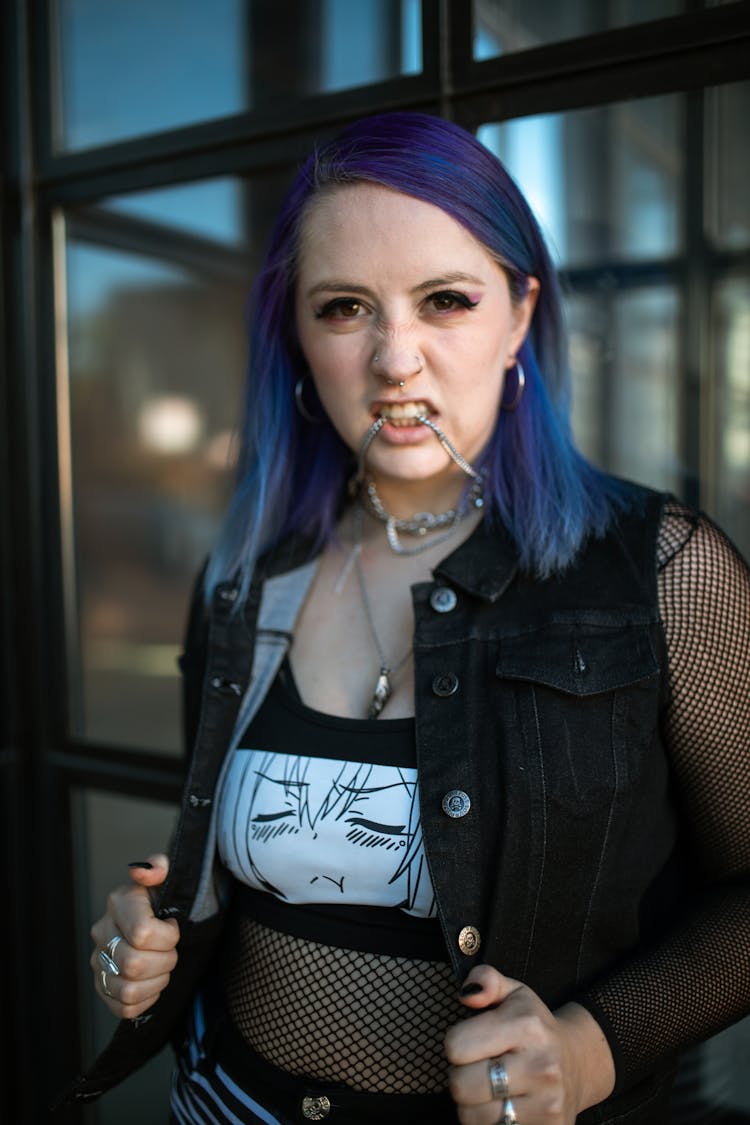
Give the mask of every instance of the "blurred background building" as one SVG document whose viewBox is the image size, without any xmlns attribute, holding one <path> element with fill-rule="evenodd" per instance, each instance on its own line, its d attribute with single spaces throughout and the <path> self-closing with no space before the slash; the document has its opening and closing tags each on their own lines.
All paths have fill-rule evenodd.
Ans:
<svg viewBox="0 0 750 1125">
<path fill-rule="evenodd" d="M 744 0 L 153 0 L 6 0 L 1 9 L 0 200 L 2 386 L 0 390 L 0 766 L 5 887 L 0 964 L 5 1048 L 0 1054 L 0 1120 L 22 1124 L 47 1120 L 47 1101 L 107 1038 L 113 1022 L 90 991 L 88 926 L 126 865 L 167 842 L 180 792 L 179 692 L 175 666 L 191 580 L 212 540 L 229 487 L 245 357 L 244 304 L 280 196 L 312 143 L 366 112 L 404 107 L 442 114 L 470 128 L 507 163 L 538 212 L 552 245 L 567 295 L 578 439 L 595 462 L 704 506 L 750 554 L 750 2 Z M 700 1051 L 687 1078 L 680 1121 L 750 1120 L 750 1026 L 742 1025 Z M 101 1102 L 66 1119 L 88 1125 L 161 1124 L 170 1063 L 166 1055 Z"/>
</svg>

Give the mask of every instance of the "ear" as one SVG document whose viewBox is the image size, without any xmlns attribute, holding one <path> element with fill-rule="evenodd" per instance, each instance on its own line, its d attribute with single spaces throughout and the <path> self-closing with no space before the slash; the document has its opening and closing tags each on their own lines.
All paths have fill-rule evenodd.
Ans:
<svg viewBox="0 0 750 1125">
<path fill-rule="evenodd" d="M 528 280 L 527 292 L 521 300 L 513 304 L 513 324 L 510 341 L 510 358 L 508 362 L 508 367 L 512 366 L 515 361 L 515 357 L 520 349 L 528 333 L 532 320 L 540 290 L 540 282 L 536 277 L 530 276 Z"/>
</svg>

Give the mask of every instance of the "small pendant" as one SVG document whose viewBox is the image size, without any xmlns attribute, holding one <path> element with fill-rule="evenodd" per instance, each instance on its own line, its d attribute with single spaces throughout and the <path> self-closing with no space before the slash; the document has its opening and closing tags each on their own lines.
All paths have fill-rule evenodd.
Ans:
<svg viewBox="0 0 750 1125">
<path fill-rule="evenodd" d="M 368 713 L 367 717 L 369 720 L 376 719 L 382 711 L 389 699 L 392 693 L 392 687 L 390 679 L 389 670 L 387 667 L 381 667 Z"/>
</svg>

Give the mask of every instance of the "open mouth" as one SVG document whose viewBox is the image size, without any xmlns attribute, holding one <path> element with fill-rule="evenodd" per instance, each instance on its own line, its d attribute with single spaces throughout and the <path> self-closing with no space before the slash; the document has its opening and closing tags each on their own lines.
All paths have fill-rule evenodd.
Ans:
<svg viewBox="0 0 750 1125">
<path fill-rule="evenodd" d="M 429 416 L 432 412 L 429 404 L 423 401 L 412 401 L 405 403 L 382 403 L 378 405 L 375 412 L 377 417 L 381 418 L 397 428 L 412 426 L 419 420 Z"/>
</svg>

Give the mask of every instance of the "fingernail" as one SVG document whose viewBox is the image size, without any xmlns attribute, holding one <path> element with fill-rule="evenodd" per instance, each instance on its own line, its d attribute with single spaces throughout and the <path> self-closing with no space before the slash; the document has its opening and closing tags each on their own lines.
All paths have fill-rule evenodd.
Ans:
<svg viewBox="0 0 750 1125">
<path fill-rule="evenodd" d="M 149 870 L 153 870 L 153 864 L 147 861 L 136 861 L 128 863 L 128 868 L 135 868 Z"/>
<path fill-rule="evenodd" d="M 462 986 L 462 987 L 459 991 L 459 996 L 463 998 L 478 994 L 483 991 L 483 985 L 477 982 L 468 982 Z"/>
</svg>

